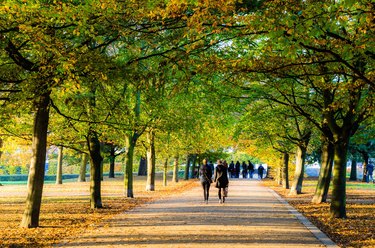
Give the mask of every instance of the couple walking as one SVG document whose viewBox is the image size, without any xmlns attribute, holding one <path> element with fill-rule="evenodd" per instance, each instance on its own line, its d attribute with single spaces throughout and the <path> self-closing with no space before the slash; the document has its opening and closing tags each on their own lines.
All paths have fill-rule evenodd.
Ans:
<svg viewBox="0 0 375 248">
<path fill-rule="evenodd" d="M 214 176 L 215 187 L 218 188 L 218 193 L 219 203 L 223 203 L 225 202 L 225 198 L 227 195 L 227 190 L 229 182 L 228 177 L 228 165 L 224 159 L 224 161 L 218 160 L 217 165 L 215 169 Z M 208 165 L 207 166 L 207 161 L 208 160 L 204 159 L 200 171 L 200 180 L 203 188 L 204 194 L 204 199 L 206 204 L 208 203 L 210 186 L 212 182 L 212 171 Z"/>
</svg>

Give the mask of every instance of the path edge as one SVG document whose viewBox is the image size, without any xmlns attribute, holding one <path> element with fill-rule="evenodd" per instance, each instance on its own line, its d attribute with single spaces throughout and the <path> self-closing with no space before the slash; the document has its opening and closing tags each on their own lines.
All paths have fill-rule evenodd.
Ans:
<svg viewBox="0 0 375 248">
<path fill-rule="evenodd" d="M 339 246 L 329 238 L 329 237 L 313 224 L 304 216 L 293 207 L 283 198 L 273 190 L 269 188 L 267 189 L 273 194 L 275 198 L 277 198 L 279 202 L 286 206 L 286 207 L 290 213 L 294 215 L 314 236 L 324 245 L 327 247 L 332 248 L 339 248 Z"/>
</svg>

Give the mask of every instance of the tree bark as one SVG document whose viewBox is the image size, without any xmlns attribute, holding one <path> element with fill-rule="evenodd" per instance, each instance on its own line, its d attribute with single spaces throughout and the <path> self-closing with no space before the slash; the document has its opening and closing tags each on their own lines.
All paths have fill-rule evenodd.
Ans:
<svg viewBox="0 0 375 248">
<path fill-rule="evenodd" d="M 299 145 L 297 146 L 296 159 L 296 166 L 293 183 L 289 194 L 294 195 L 301 194 L 302 192 L 302 187 L 304 176 L 305 162 L 307 146 L 303 145 Z"/>
<path fill-rule="evenodd" d="M 143 158 L 145 157 L 141 156 L 139 164 L 138 172 L 138 176 L 147 176 L 147 158 Z M 147 155 L 145 156 L 147 157 Z"/>
<path fill-rule="evenodd" d="M 61 146 L 59 146 L 58 153 L 58 161 L 57 165 L 56 180 L 56 184 L 62 184 L 62 171 L 63 155 L 63 147 Z"/>
<path fill-rule="evenodd" d="M 86 180 L 86 171 L 88 159 L 88 157 L 87 153 L 82 153 L 82 158 L 80 167 L 80 171 L 78 179 L 78 182 L 85 182 Z"/>
<path fill-rule="evenodd" d="M 321 166 L 318 181 L 312 201 L 312 203 L 321 204 L 319 203 L 326 202 L 332 174 L 333 161 L 333 157 L 334 153 L 333 145 L 330 141 L 326 140 L 327 141 L 323 141 L 322 145 L 321 162 Z"/>
<path fill-rule="evenodd" d="M 88 136 L 87 141 L 89 149 L 90 159 L 90 207 L 93 209 L 102 208 L 101 191 L 101 167 L 103 158 L 100 153 L 100 143 L 96 131 L 90 130 Z"/>
<path fill-rule="evenodd" d="M 330 216 L 336 218 L 346 218 L 346 171 L 347 157 L 349 141 L 349 133 L 341 133 L 338 139 L 334 144 L 334 166 L 333 170 L 332 191 L 332 196 L 330 208 Z"/>
<path fill-rule="evenodd" d="M 179 157 L 177 154 L 174 159 L 174 162 L 173 175 L 172 181 L 176 183 L 178 182 L 178 163 Z"/>
<path fill-rule="evenodd" d="M 195 178 L 196 174 L 195 176 L 196 164 L 197 158 L 197 154 L 193 154 L 191 160 L 192 158 L 192 162 L 191 173 L 190 178 Z"/>
<path fill-rule="evenodd" d="M 134 151 L 138 137 L 137 133 L 132 134 L 134 135 L 128 135 L 127 138 L 127 145 L 128 149 L 126 155 L 126 168 L 124 180 L 125 185 L 126 195 L 127 197 L 132 198 L 134 197 L 133 190 L 133 163 Z"/>
<path fill-rule="evenodd" d="M 282 184 L 284 189 L 289 189 L 289 183 L 288 168 L 289 158 L 289 154 L 286 152 L 284 152 L 283 155 L 283 159 L 282 176 Z"/>
<path fill-rule="evenodd" d="M 109 176 L 107 177 L 111 178 L 115 178 L 115 148 L 113 144 L 111 144 L 110 147 L 110 154 L 109 159 L 110 163 L 109 170 Z"/>
<path fill-rule="evenodd" d="M 352 181 L 357 181 L 357 162 L 355 158 L 353 158 L 351 162 L 351 169 L 350 176 L 349 180 Z"/>
<path fill-rule="evenodd" d="M 49 112 L 50 92 L 47 92 L 37 99 L 35 103 L 36 110 L 33 127 L 32 148 L 33 153 L 30 166 L 28 181 L 28 192 L 26 200 L 26 205 L 20 226 L 28 228 L 39 227 L 39 218 L 42 195 L 44 181 L 45 167 L 46 156 L 47 136 L 49 117 Z"/>
<path fill-rule="evenodd" d="M 187 160 L 185 168 L 184 176 L 184 180 L 188 180 L 189 178 L 189 174 L 190 164 L 191 156 L 189 153 L 187 156 Z"/>
<path fill-rule="evenodd" d="M 168 170 L 168 158 L 166 158 L 164 163 L 163 178 L 163 186 L 167 186 L 167 182 Z"/>
<path fill-rule="evenodd" d="M 153 130 L 150 130 L 147 134 L 147 138 L 149 145 L 147 152 L 147 174 L 146 191 L 154 191 L 155 189 L 155 161 L 156 163 L 155 156 L 155 142 L 154 144 L 155 138 L 155 134 Z"/>
</svg>

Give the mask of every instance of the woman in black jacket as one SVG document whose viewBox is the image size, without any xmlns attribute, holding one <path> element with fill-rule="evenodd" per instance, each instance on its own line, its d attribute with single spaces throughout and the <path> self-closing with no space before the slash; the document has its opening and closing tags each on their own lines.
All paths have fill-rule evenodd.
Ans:
<svg viewBox="0 0 375 248">
<path fill-rule="evenodd" d="M 205 158 L 203 161 L 203 165 L 201 166 L 200 173 L 200 180 L 203 188 L 204 194 L 204 200 L 207 205 L 208 203 L 209 193 L 210 185 L 212 182 L 212 172 L 211 168 L 207 165 L 207 161 Z"/>
<path fill-rule="evenodd" d="M 216 183 L 215 187 L 219 189 L 218 194 L 219 199 L 219 203 L 224 203 L 226 195 L 225 196 L 225 191 L 228 186 L 229 182 L 228 177 L 228 166 L 225 160 L 223 163 L 219 160 L 217 166 L 215 170 L 215 179 L 214 179 Z"/>
</svg>

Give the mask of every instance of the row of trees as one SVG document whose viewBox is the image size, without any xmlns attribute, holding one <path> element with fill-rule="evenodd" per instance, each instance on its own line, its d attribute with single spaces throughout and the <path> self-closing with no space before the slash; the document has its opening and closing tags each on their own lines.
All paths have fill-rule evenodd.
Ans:
<svg viewBox="0 0 375 248">
<path fill-rule="evenodd" d="M 362 145 L 372 132 L 374 95 L 372 6 L 371 1 L 249 1 L 145 1 L 141 2 L 108 0 L 104 1 L 91 0 L 84 3 L 74 0 L 28 2 L 4 1 L 0 16 L 1 96 L 2 140 L 10 136 L 31 142 L 33 153 L 28 184 L 29 192 L 21 227 L 38 227 L 47 143 L 72 149 L 89 155 L 91 174 L 91 208 L 102 207 L 100 192 L 101 144 L 107 143 L 124 150 L 126 157 L 124 189 L 127 197 L 134 197 L 132 184 L 134 150 L 140 143 L 147 148 L 149 172 L 147 187 L 152 191 L 156 152 L 167 158 L 174 157 L 176 161 L 184 154 L 202 154 L 234 145 L 233 140 L 237 141 L 236 147 L 249 146 L 264 161 L 272 165 L 281 154 L 286 165 L 293 149 L 297 146 L 296 175 L 292 188 L 297 193 L 301 192 L 304 161 L 309 144 L 322 145 L 322 168 L 318 186 L 320 201 L 324 201 L 334 160 L 331 209 L 332 217 L 346 217 L 345 199 L 346 161 L 350 138 L 360 130 Z M 285 169 L 283 179 L 288 182 Z"/>
</svg>

